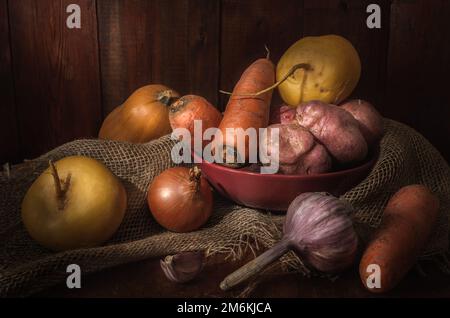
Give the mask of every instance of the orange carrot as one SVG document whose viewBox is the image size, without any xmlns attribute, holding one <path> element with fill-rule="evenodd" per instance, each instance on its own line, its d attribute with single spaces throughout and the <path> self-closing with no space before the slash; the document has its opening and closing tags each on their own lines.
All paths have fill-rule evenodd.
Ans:
<svg viewBox="0 0 450 318">
<path fill-rule="evenodd" d="M 192 142 L 193 147 L 194 135 L 194 120 L 202 120 L 202 135 L 206 129 L 219 126 L 219 124 L 222 119 L 222 115 L 218 110 L 218 109 L 211 104 L 203 97 L 194 95 L 187 95 L 180 98 L 169 107 L 169 119 L 172 129 L 181 128 L 187 128 L 191 134 Z M 203 147 L 204 145 L 210 141 L 203 141 Z"/>
<path fill-rule="evenodd" d="M 238 158 L 243 158 L 247 163 L 249 158 L 249 137 L 245 136 L 245 153 L 239 153 L 237 147 L 237 136 L 236 132 L 227 138 L 226 133 L 226 128 L 241 128 L 245 131 L 249 128 L 259 129 L 267 126 L 269 121 L 270 103 L 272 95 L 272 89 L 256 96 L 251 95 L 259 92 L 273 85 L 275 81 L 275 71 L 273 63 L 265 57 L 257 60 L 247 68 L 236 85 L 233 91 L 225 110 L 224 116 L 219 126 L 223 138 L 214 138 L 213 147 L 216 152 L 223 142 L 223 158 L 228 162 L 227 158 L 234 160 L 235 163 L 228 165 L 237 167 L 243 165 L 236 162 Z"/>
<path fill-rule="evenodd" d="M 421 185 L 411 185 L 402 188 L 390 199 L 384 211 L 382 224 L 364 253 L 360 263 L 359 271 L 362 282 L 368 290 L 378 293 L 385 292 L 393 288 L 406 274 L 415 263 L 420 252 L 425 245 L 437 220 L 439 208 L 439 199 L 425 187 Z M 379 280 L 377 286 L 377 270 L 379 275 Z"/>
</svg>

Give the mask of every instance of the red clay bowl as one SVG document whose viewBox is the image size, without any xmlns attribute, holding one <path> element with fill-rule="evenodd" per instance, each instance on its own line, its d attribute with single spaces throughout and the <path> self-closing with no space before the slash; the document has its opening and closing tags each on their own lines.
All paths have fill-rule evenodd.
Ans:
<svg viewBox="0 0 450 318">
<path fill-rule="evenodd" d="M 378 150 L 369 155 L 366 161 L 358 166 L 343 170 L 328 173 L 312 175 L 292 175 L 270 174 L 261 174 L 240 169 L 233 169 L 205 161 L 199 164 L 203 174 L 214 188 L 222 195 L 241 205 L 262 209 L 280 211 L 286 211 L 289 205 L 295 197 L 304 192 L 328 192 L 336 196 L 343 194 L 362 181 L 370 172 L 378 158 Z"/>
</svg>

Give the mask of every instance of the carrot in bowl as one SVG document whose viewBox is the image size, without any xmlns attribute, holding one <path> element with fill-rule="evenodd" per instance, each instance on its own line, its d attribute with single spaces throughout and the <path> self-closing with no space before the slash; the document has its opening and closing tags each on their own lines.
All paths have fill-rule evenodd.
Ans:
<svg viewBox="0 0 450 318">
<path fill-rule="evenodd" d="M 272 89 L 265 89 L 274 85 L 275 79 L 275 68 L 272 62 L 266 58 L 261 58 L 252 63 L 244 72 L 235 87 L 227 104 L 224 115 L 219 127 L 222 134 L 222 138 L 217 136 L 214 140 L 213 147 L 215 151 L 222 151 L 223 155 L 224 164 L 231 167 L 239 167 L 248 162 L 249 156 L 249 136 L 245 135 L 245 150 L 242 154 L 238 148 L 238 132 L 235 130 L 241 128 L 244 132 L 249 128 L 254 128 L 258 133 L 258 129 L 266 127 L 269 123 L 270 103 L 272 96 Z M 227 129 L 234 129 L 233 133 L 227 136 Z M 241 158 L 242 162 L 238 162 L 238 158 Z"/>
</svg>

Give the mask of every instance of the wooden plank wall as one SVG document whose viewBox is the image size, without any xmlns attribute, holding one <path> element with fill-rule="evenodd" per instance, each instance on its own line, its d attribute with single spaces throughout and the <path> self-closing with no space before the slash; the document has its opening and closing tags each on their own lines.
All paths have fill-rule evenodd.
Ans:
<svg viewBox="0 0 450 318">
<path fill-rule="evenodd" d="M 19 151 L 19 139 L 16 118 L 16 112 L 14 100 L 14 92 L 11 57 L 11 50 L 9 38 L 9 25 L 6 0 L 0 0 L 0 87 L 0 98 L 1 102 L 0 109 L 0 163 L 17 160 L 20 156 Z"/>
<path fill-rule="evenodd" d="M 450 70 L 450 1 L 444 0 L 434 0 L 432 1 L 395 1 L 391 9 L 390 36 L 386 84 L 387 102 L 383 112 L 386 116 L 398 119 L 414 127 L 433 143 L 450 163 L 450 98 L 449 87 L 450 81 L 448 77 Z"/>
<path fill-rule="evenodd" d="M 105 115 L 118 105 L 137 88 L 152 82 L 158 82 L 174 88 L 182 94 L 192 93 L 201 94 L 213 103 L 217 103 L 217 74 L 219 74 L 218 56 L 219 16 L 219 2 L 207 0 L 165 0 L 147 1 L 104 0 L 97 1 L 102 75 L 103 109 Z"/>
<path fill-rule="evenodd" d="M 66 24 L 66 7 L 74 1 L 68 0 L 55 1 L 51 0 L 21 0 L 19 1 L 8 1 L 13 77 L 15 92 L 15 106 L 19 136 L 20 155 L 24 158 L 34 157 L 51 148 L 73 139 L 95 135 L 101 122 L 101 108 L 96 9 L 94 0 L 80 0 L 76 2 L 81 6 L 82 18 L 82 29 L 67 29 Z"/>
<path fill-rule="evenodd" d="M 345 36 L 355 45 L 361 56 L 363 68 L 362 77 L 353 95 L 374 102 L 383 114 L 411 125 L 424 134 L 450 162 L 450 95 L 447 87 L 450 62 L 450 1 L 444 0 L 174 0 L 0 0 L 0 97 L 2 101 L 0 108 L 0 162 L 18 162 L 25 158 L 32 158 L 58 145 L 76 138 L 95 137 L 103 119 L 113 108 L 120 104 L 137 88 L 150 82 L 161 82 L 176 89 L 182 94 L 192 93 L 202 95 L 223 110 L 228 97 L 218 94 L 219 89 L 231 90 L 244 68 L 256 58 L 265 56 L 265 44 L 270 50 L 272 60 L 276 62 L 284 51 L 301 36 L 335 33 Z M 382 11 L 382 29 L 369 29 L 365 26 L 367 15 L 366 8 L 369 3 L 378 3 Z M 82 29 L 69 29 L 64 25 L 68 14 L 64 10 L 70 2 L 81 6 Z"/>
<path fill-rule="evenodd" d="M 270 57 L 272 61 L 277 61 L 288 47 L 297 40 L 302 37 L 303 1 L 295 0 L 277 0 L 276 3 L 272 0 L 249 1 L 229 0 L 222 0 L 222 12 L 220 52 L 220 89 L 231 91 L 245 68 L 257 59 L 266 56 L 265 45 L 270 51 Z M 229 96 L 221 95 L 219 108 L 224 109 Z"/>
</svg>

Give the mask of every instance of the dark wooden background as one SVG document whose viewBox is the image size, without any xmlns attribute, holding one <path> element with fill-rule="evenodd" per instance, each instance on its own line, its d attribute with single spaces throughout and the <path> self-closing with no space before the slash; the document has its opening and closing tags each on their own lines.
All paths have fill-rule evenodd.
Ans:
<svg viewBox="0 0 450 318">
<path fill-rule="evenodd" d="M 265 55 L 264 44 L 269 45 L 274 63 L 290 45 L 303 36 L 335 33 L 347 37 L 359 51 L 363 66 L 361 80 L 353 95 L 373 102 L 384 115 L 409 124 L 424 134 L 450 162 L 450 1 L 446 0 L 241 0 L 4 0 L 0 0 L 0 134 L 0 162 L 17 162 L 25 158 L 32 158 L 60 144 L 80 137 L 95 137 L 103 119 L 114 107 L 120 104 L 137 88 L 148 83 L 163 83 L 183 93 L 201 94 L 222 109 L 227 99 L 217 93 L 219 88 L 230 90 L 246 66 L 255 59 Z M 366 25 L 366 8 L 369 3 L 378 3 L 382 10 L 382 29 L 368 29 Z M 81 6 L 81 29 L 67 29 L 66 24 L 66 8 L 71 2 Z"/>
</svg>

